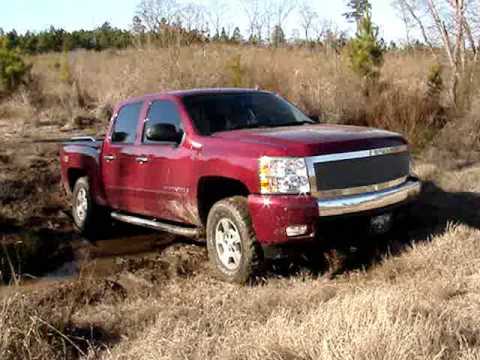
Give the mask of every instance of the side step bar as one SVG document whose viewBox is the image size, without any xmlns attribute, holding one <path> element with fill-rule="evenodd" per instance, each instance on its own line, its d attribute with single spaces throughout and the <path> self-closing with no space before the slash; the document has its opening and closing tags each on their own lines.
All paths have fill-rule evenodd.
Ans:
<svg viewBox="0 0 480 360">
<path fill-rule="evenodd" d="M 162 231 L 185 237 L 192 238 L 200 238 L 201 232 L 199 229 L 193 228 L 184 227 L 160 222 L 155 220 L 150 220 L 130 215 L 126 215 L 115 212 L 114 211 L 111 215 L 112 218 L 116 220 L 134 225 L 150 228 L 155 230 Z"/>
</svg>

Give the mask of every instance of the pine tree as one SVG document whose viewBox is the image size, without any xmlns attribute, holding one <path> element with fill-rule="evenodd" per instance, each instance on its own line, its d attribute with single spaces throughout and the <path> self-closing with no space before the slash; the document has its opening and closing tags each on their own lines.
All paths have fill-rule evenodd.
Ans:
<svg viewBox="0 0 480 360">
<path fill-rule="evenodd" d="M 111 47 L 113 41 L 112 37 L 113 29 L 110 23 L 108 22 L 104 22 L 103 25 L 95 30 L 97 43 L 97 50 L 102 50 Z"/>
<path fill-rule="evenodd" d="M 26 81 L 30 73 L 31 65 L 27 65 L 17 52 L 3 47 L 0 51 L 0 98 L 5 95 L 7 95 L 16 90 L 20 85 Z"/>
<path fill-rule="evenodd" d="M 12 30 L 5 35 L 4 46 L 6 49 L 11 50 L 15 49 L 18 47 L 19 43 L 19 36 L 16 30 Z"/>
<path fill-rule="evenodd" d="M 251 34 L 248 40 L 248 42 L 252 45 L 257 45 L 261 43 L 261 39 L 255 34 Z"/>
<path fill-rule="evenodd" d="M 382 40 L 378 38 L 378 28 L 372 21 L 370 12 L 368 11 L 364 17 L 359 22 L 359 27 L 357 32 L 355 38 L 350 41 L 348 53 L 353 70 L 359 75 L 370 80 L 376 80 L 378 77 L 380 68 L 383 64 L 383 57 L 385 50 L 385 48 Z"/>
<path fill-rule="evenodd" d="M 349 0 L 347 5 L 350 9 L 350 11 L 343 14 L 343 15 L 348 21 L 357 23 L 357 30 L 360 25 L 360 21 L 371 11 L 372 7 L 369 0 Z"/>
<path fill-rule="evenodd" d="M 224 27 L 222 27 L 220 38 L 220 41 L 225 43 L 229 42 L 229 36 L 228 36 L 226 31 Z"/>
<path fill-rule="evenodd" d="M 216 31 L 214 36 L 212 37 L 212 41 L 215 42 L 219 42 L 220 40 L 220 33 L 217 31 Z"/>
<path fill-rule="evenodd" d="M 286 41 L 284 32 L 280 25 L 276 25 L 273 30 L 271 40 L 273 47 L 279 47 L 283 45 Z"/>
<path fill-rule="evenodd" d="M 35 34 L 29 31 L 27 31 L 22 38 L 20 42 L 20 47 L 22 51 L 27 53 L 30 54 L 35 54 L 37 50 L 38 40 Z"/>
<path fill-rule="evenodd" d="M 234 43 L 238 44 L 242 42 L 243 40 L 243 36 L 242 38 L 241 32 L 239 27 L 235 27 L 231 38 L 231 42 Z"/>
</svg>

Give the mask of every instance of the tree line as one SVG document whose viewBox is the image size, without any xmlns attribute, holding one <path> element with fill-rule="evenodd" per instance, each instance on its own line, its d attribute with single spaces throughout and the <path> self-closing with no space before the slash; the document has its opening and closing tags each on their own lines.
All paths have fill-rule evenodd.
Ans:
<svg viewBox="0 0 480 360">
<path fill-rule="evenodd" d="M 68 51 L 80 49 L 100 51 L 108 49 L 123 49 L 134 46 L 152 45 L 161 47 L 183 45 L 189 45 L 196 43 L 248 44 L 278 47 L 289 44 L 296 45 L 313 45 L 334 44 L 336 48 L 343 46 L 347 40 L 346 32 L 325 31 L 324 36 L 307 41 L 300 38 L 288 40 L 282 27 L 277 25 L 272 29 L 272 33 L 268 40 L 255 35 L 245 38 L 239 27 L 235 27 L 232 32 L 223 27 L 217 32 L 212 33 L 201 29 L 187 29 L 180 23 L 173 22 L 169 23 L 163 20 L 162 26 L 155 30 L 147 30 L 138 17 L 134 17 L 132 29 L 128 30 L 113 27 L 107 22 L 93 30 L 78 30 L 70 32 L 63 29 L 52 26 L 47 30 L 36 32 L 28 31 L 24 33 L 18 33 L 15 29 L 7 32 L 0 28 L 0 48 L 18 51 L 22 53 L 31 55 L 44 53 Z"/>
<path fill-rule="evenodd" d="M 228 3 L 216 2 L 210 7 L 193 3 L 178 2 L 174 0 L 140 0 L 129 30 L 114 27 L 108 22 L 92 30 L 78 30 L 70 32 L 64 29 L 51 26 L 49 29 L 37 32 L 28 31 L 22 34 L 12 30 L 7 32 L 0 28 L 0 47 L 9 50 L 17 50 L 24 54 L 36 54 L 84 49 L 89 50 L 122 49 L 132 46 L 152 45 L 157 46 L 171 46 L 213 42 L 237 44 L 248 44 L 277 47 L 284 46 L 288 44 L 301 46 L 306 45 L 312 46 L 323 45 L 336 49 L 344 47 L 348 40 L 347 33 L 330 24 L 321 22 L 319 15 L 307 0 L 301 4 L 296 0 L 277 0 L 273 1 L 249 0 L 241 0 L 242 8 L 247 20 L 247 28 L 243 34 L 239 27 L 227 21 Z M 285 23 L 294 10 L 298 12 L 300 28 L 293 32 L 292 37 L 288 40 L 285 30 Z M 344 16 L 349 18 L 360 17 L 364 8 L 349 4 L 352 10 Z M 391 44 L 394 49 L 397 44 Z"/>
<path fill-rule="evenodd" d="M 103 50 L 111 48 L 120 49 L 128 47 L 132 44 L 132 36 L 129 31 L 116 28 L 105 22 L 103 25 L 93 30 L 81 30 L 69 32 L 63 29 L 51 26 L 48 30 L 37 32 L 28 31 L 21 35 L 14 30 L 7 32 L 0 28 L 0 48 L 4 48 L 8 50 L 17 50 L 27 54 L 35 54 L 53 52 L 67 51 L 80 48 L 90 50 Z"/>
</svg>

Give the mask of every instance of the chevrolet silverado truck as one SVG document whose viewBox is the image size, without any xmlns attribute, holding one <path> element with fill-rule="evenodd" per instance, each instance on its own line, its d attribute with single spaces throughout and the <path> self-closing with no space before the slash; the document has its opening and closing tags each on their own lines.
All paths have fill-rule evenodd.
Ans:
<svg viewBox="0 0 480 360">
<path fill-rule="evenodd" d="M 315 241 L 325 219 L 361 218 L 368 219 L 371 227 L 380 231 L 388 229 L 395 213 L 400 211 L 420 193 L 420 181 L 411 174 L 409 148 L 405 139 L 398 134 L 376 129 L 347 126 L 319 124 L 286 100 L 270 92 L 245 89 L 199 89 L 154 94 L 128 100 L 117 105 L 104 140 L 89 138 L 76 138 L 64 144 L 60 154 L 63 185 L 72 196 L 73 217 L 76 226 L 85 236 L 92 236 L 115 220 L 206 241 L 210 260 L 219 276 L 225 281 L 244 283 L 257 271 L 263 260 L 263 250 L 269 246 Z"/>
</svg>

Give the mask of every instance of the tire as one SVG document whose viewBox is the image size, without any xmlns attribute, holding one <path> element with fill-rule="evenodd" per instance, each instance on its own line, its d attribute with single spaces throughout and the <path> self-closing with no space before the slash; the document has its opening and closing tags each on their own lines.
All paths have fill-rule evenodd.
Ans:
<svg viewBox="0 0 480 360">
<path fill-rule="evenodd" d="M 218 202 L 213 206 L 209 213 L 207 221 L 207 245 L 210 263 L 215 270 L 217 277 L 224 281 L 232 283 L 244 284 L 253 278 L 253 276 L 259 273 L 263 264 L 263 254 L 262 249 L 255 236 L 248 208 L 247 199 L 239 196 L 225 199 Z"/>
<path fill-rule="evenodd" d="M 88 177 L 82 177 L 77 180 L 74 186 L 72 202 L 72 213 L 75 227 L 80 234 L 90 240 L 94 240 L 105 234 L 107 229 L 109 229 L 111 222 L 108 216 L 109 214 L 107 210 L 97 205 L 93 200 Z"/>
</svg>

